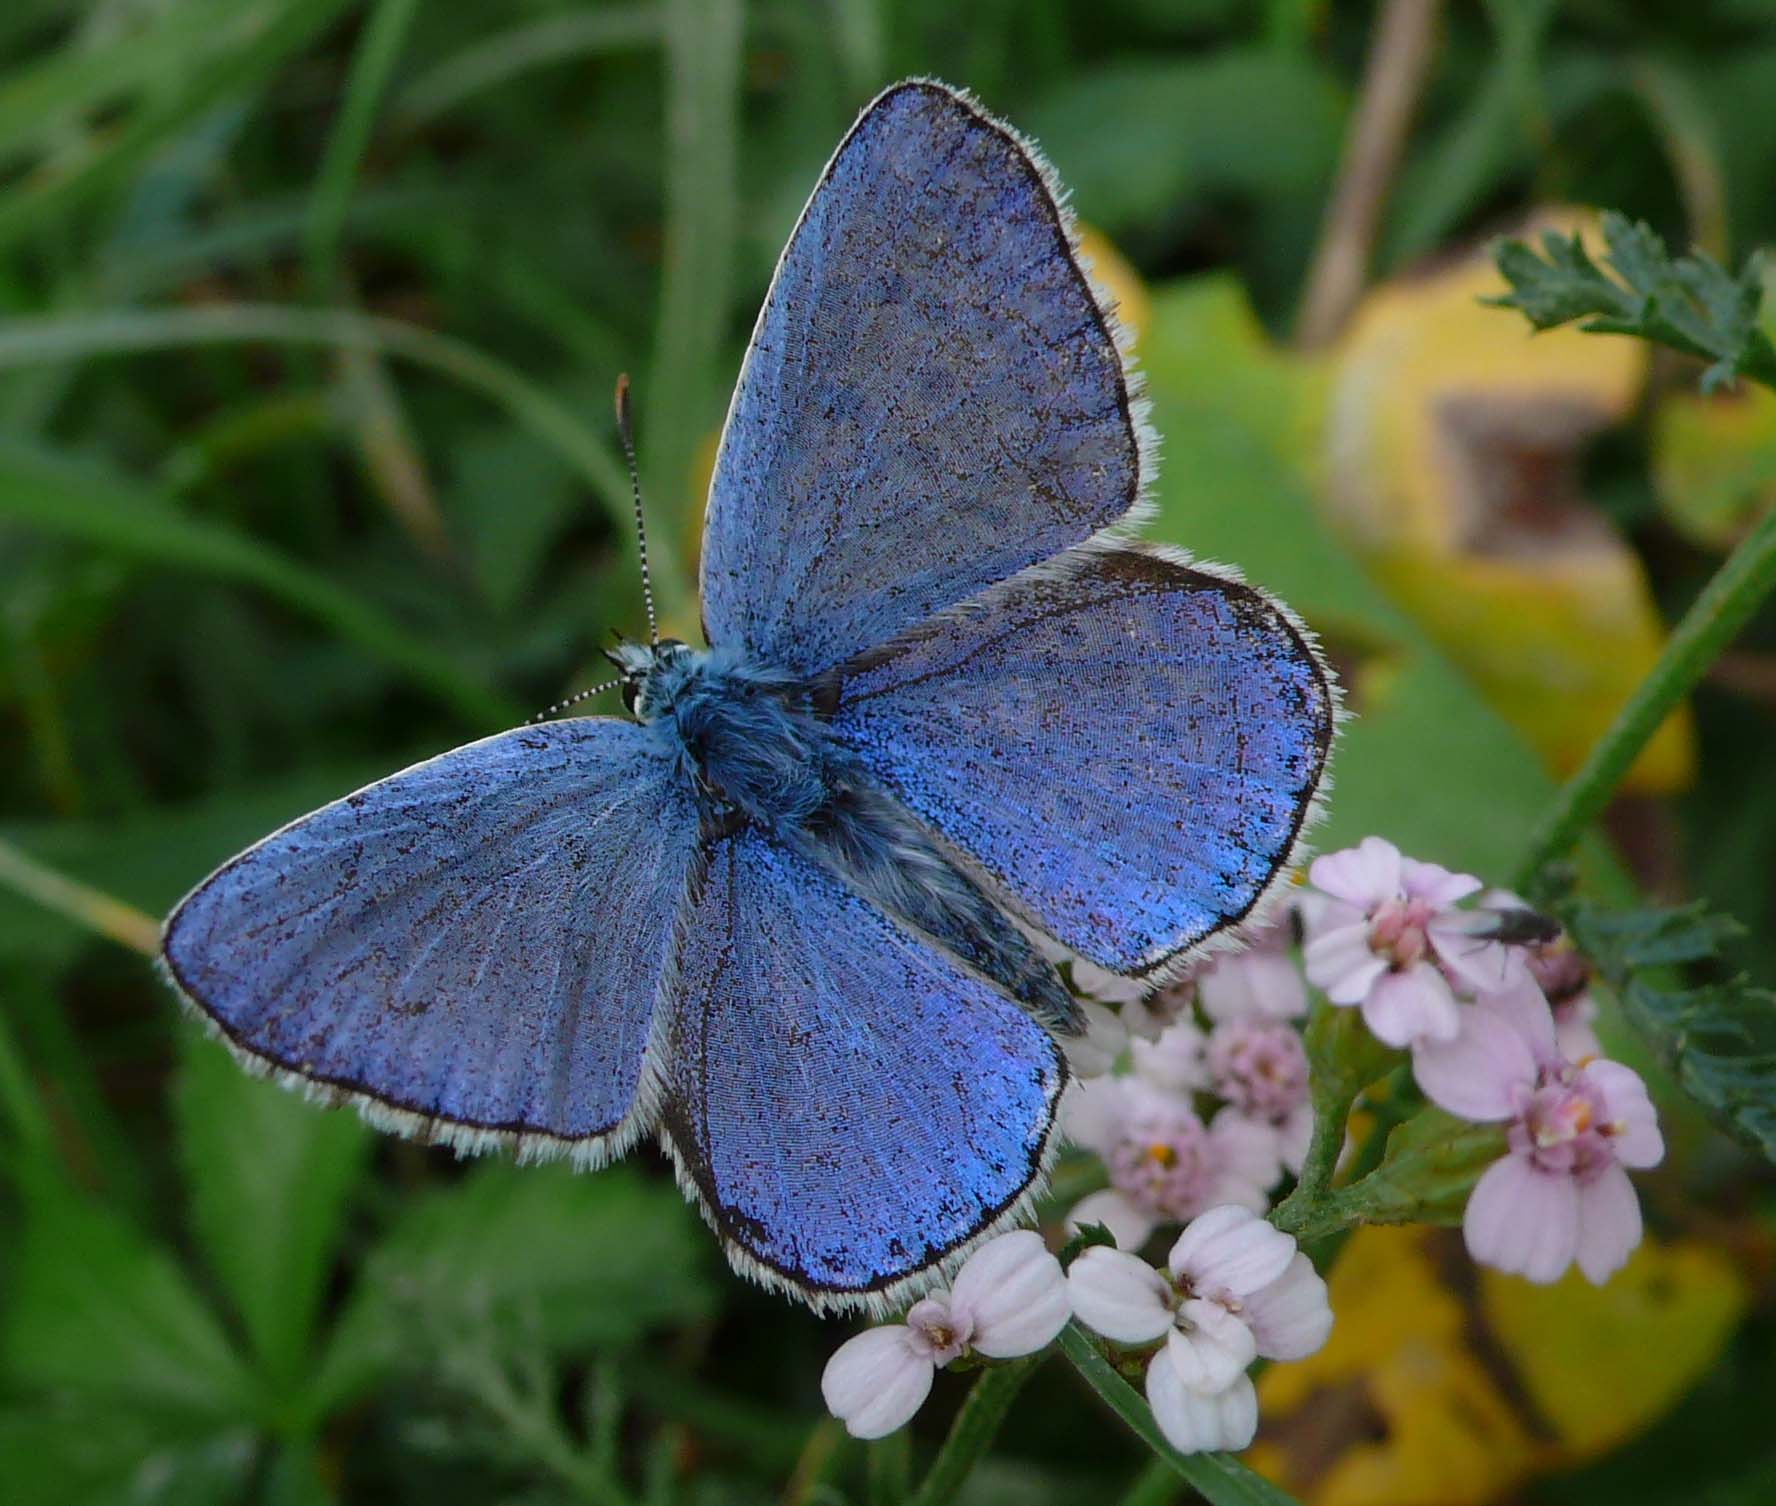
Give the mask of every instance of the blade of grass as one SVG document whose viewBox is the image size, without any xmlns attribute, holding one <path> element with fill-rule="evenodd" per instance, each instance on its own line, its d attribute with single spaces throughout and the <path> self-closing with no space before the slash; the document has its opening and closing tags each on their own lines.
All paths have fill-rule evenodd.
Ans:
<svg viewBox="0 0 1776 1506">
<path fill-rule="evenodd" d="M 1394 267 L 1430 252 L 1493 187 L 1514 158 L 1540 147 L 1538 60 L 1555 10 L 1554 0 L 1487 0 L 1486 8 L 1497 35 L 1489 70 L 1462 114 L 1403 175 L 1384 242 L 1383 261 Z"/>
<path fill-rule="evenodd" d="M 0 883 L 24 897 L 130 949 L 149 957 L 158 954 L 160 929 L 157 921 L 138 909 L 34 860 L 12 844 L 0 839 Z"/>
<path fill-rule="evenodd" d="M 352 0 L 294 0 L 250 42 L 194 71 L 188 87 L 141 106 L 109 137 L 46 164 L 0 195 L 0 250 L 42 230 L 128 174 L 186 126 L 214 106 L 249 89 L 306 46 L 350 4 Z"/>
<path fill-rule="evenodd" d="M 33 1160 L 48 1156 L 52 1140 L 50 1123 L 28 1067 L 13 1035 L 7 1017 L 0 1013 L 0 1112 L 9 1124 L 22 1152 Z M 0 881 L 4 881 L 6 848 L 0 843 Z"/>
<path fill-rule="evenodd" d="M 237 0 L 188 0 L 183 4 L 165 8 L 145 24 L 108 33 L 102 42 L 72 40 L 28 65 L 16 67 L 0 85 L 0 159 L 44 139 L 82 113 L 101 107 L 148 83 L 167 80 L 202 63 L 207 54 L 238 45 L 261 31 L 268 11 L 264 5 L 243 5 Z"/>
<path fill-rule="evenodd" d="M 689 494 L 690 461 L 699 438 L 718 421 L 716 377 L 726 335 L 736 221 L 736 143 L 742 24 L 740 0 L 665 0 L 667 123 L 664 245 L 659 317 L 650 388 L 638 392 L 644 465 L 656 499 L 668 509 L 669 528 L 656 531 L 679 535 L 678 523 L 695 501 Z"/>
<path fill-rule="evenodd" d="M 374 8 L 353 55 L 342 101 L 315 184 L 305 240 L 309 288 L 318 299 L 330 299 L 335 293 L 338 249 L 347 211 L 383 96 L 417 7 L 417 0 L 381 0 Z"/>
<path fill-rule="evenodd" d="M 209 520 L 190 517 L 162 495 L 97 466 L 19 444 L 0 444 L 0 517 L 134 557 L 258 587 L 299 612 L 393 664 L 453 706 L 477 727 L 513 725 L 522 718 L 516 707 L 463 673 L 455 661 L 354 595 L 259 543 Z"/>
<path fill-rule="evenodd" d="M 1645 676 L 1579 769 L 1560 790 L 1553 807 L 1538 828 L 1512 884 L 1519 889 L 1529 887 L 1547 864 L 1565 855 L 1606 805 L 1643 748 L 1667 717 L 1692 690 L 1776 586 L 1776 511 L 1767 512 L 1711 579 L 1672 632 L 1652 670 Z"/>
<path fill-rule="evenodd" d="M 607 5 L 599 9 L 549 17 L 501 31 L 461 49 L 414 81 L 398 97 L 393 108 L 405 128 L 418 127 L 484 91 L 540 66 L 658 42 L 663 30 L 663 16 L 658 5 Z"/>
<path fill-rule="evenodd" d="M 206 308 L 108 312 L 100 314 L 0 321 L 0 369 L 210 343 L 265 342 L 366 349 L 411 361 L 448 377 L 502 407 L 521 426 L 558 452 L 591 488 L 619 529 L 629 528 L 630 504 L 626 474 L 606 443 L 546 390 L 503 362 L 464 342 L 397 320 L 340 309 L 316 311 L 261 304 L 232 304 Z M 649 541 L 663 617 L 684 606 L 686 583 L 677 566 L 673 539 L 662 529 L 663 538 Z"/>
<path fill-rule="evenodd" d="M 1152 1451 L 1214 1506 L 1298 1506 L 1291 1496 L 1226 1453 L 1184 1454 L 1173 1448 L 1161 1432 L 1145 1399 L 1117 1373 L 1076 1321 L 1062 1331 L 1060 1341 L 1064 1354 L 1090 1386 Z"/>
<path fill-rule="evenodd" d="M 948 1506 L 960 1493 L 977 1464 L 986 1456 L 1014 1399 L 1045 1357 L 1044 1352 L 990 1366 L 980 1372 L 952 1423 L 950 1431 L 917 1490 L 911 1497 L 897 1496 L 911 1506 Z"/>
</svg>

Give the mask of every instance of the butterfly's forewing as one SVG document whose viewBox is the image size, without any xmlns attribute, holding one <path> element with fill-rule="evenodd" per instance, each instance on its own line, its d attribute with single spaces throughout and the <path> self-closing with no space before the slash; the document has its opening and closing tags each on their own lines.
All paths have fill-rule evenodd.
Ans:
<svg viewBox="0 0 1776 1506">
<path fill-rule="evenodd" d="M 1054 1041 L 1017 1004 L 755 829 L 716 840 L 695 890 L 678 969 L 682 981 L 669 1032 L 670 1065 L 661 1130 L 687 1181 L 738 1268 L 823 1306 L 886 1305 L 917 1276 L 1014 1211 L 1041 1172 L 1066 1071 Z"/>
<path fill-rule="evenodd" d="M 1063 213 L 1036 157 L 1014 134 L 944 85 L 915 81 L 890 88 L 866 111 L 827 167 L 782 258 L 753 337 L 727 421 L 709 501 L 702 559 L 703 612 L 709 638 L 806 676 L 830 668 L 994 582 L 1083 540 L 1131 511 L 1142 484 L 1135 401 L 1109 324 L 1074 257 Z"/>
<path fill-rule="evenodd" d="M 350 1097 L 386 1126 L 476 1149 L 503 1142 L 531 1154 L 567 1152 L 588 1163 L 618 1152 L 652 1124 L 659 1060 L 655 1005 L 696 848 L 697 818 L 668 746 L 649 729 L 601 718 L 516 730 L 451 752 L 388 778 L 282 829 L 211 875 L 168 920 L 164 958 L 176 984 L 247 1059 Z"/>
<path fill-rule="evenodd" d="M 1279 607 L 1249 586 L 1173 562 L 1153 549 L 1086 550 L 1064 564 L 1003 583 L 834 675 L 835 726 L 879 777 L 986 875 L 1016 909 L 1071 951 L 1120 973 L 1152 975 L 1251 911 L 1284 869 L 1321 788 L 1335 720 L 1335 692 L 1316 650 Z"/>
</svg>

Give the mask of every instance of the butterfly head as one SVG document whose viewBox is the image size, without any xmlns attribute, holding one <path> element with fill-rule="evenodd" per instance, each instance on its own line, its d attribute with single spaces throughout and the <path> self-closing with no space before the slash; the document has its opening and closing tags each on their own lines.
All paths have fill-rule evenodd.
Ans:
<svg viewBox="0 0 1776 1506">
<path fill-rule="evenodd" d="M 679 675 L 663 675 L 662 671 L 675 667 L 682 669 L 692 652 L 682 640 L 666 638 L 652 644 L 622 642 L 604 654 L 622 673 L 620 688 L 625 708 L 643 722 L 653 720 L 670 701 L 665 681 L 680 679 Z"/>
</svg>

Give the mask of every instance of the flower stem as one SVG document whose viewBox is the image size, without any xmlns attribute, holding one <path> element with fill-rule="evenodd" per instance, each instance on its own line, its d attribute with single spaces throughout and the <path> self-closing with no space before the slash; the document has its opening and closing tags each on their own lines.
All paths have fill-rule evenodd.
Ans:
<svg viewBox="0 0 1776 1506">
<path fill-rule="evenodd" d="M 1563 786 L 1551 811 L 1539 826 L 1514 881 L 1517 888 L 1527 888 L 1546 865 L 1564 855 L 1603 808 L 1653 734 L 1694 686 L 1776 585 L 1776 511 L 1768 511 L 1716 573 L 1672 633 L 1661 655 L 1578 771 Z"/>
<path fill-rule="evenodd" d="M 908 1506 L 944 1506 L 954 1499 L 969 1475 L 991 1444 L 1015 1396 L 1036 1369 L 1043 1356 L 1035 1355 L 992 1366 L 982 1371 L 960 1409 L 937 1456 L 915 1494 L 908 1498 Z"/>
<path fill-rule="evenodd" d="M 159 952 L 159 925 L 154 919 L 132 906 L 36 861 L 9 843 L 0 840 L 0 887 L 11 889 L 39 905 L 146 956 L 153 957 Z"/>
<path fill-rule="evenodd" d="M 1173 1506 L 1188 1488 L 1166 1460 L 1156 1458 L 1149 1463 L 1136 1478 L 1121 1501 L 1120 1506 Z"/>
<path fill-rule="evenodd" d="M 1331 1006 L 1323 997 L 1315 999 L 1305 1033 L 1305 1044 L 1310 1064 L 1313 1118 L 1311 1138 L 1295 1188 L 1269 1217 L 1283 1231 L 1298 1234 L 1314 1221 L 1334 1197 L 1331 1185 L 1345 1141 L 1349 1115 L 1358 1096 L 1386 1065 L 1388 1054 L 1368 1031 L 1356 1009 Z"/>
<path fill-rule="evenodd" d="M 1162 1434 L 1144 1398 L 1117 1373 L 1085 1330 L 1075 1321 L 1062 1331 L 1060 1342 L 1064 1354 L 1093 1389 L 1149 1448 L 1214 1506 L 1295 1506 L 1292 1497 L 1226 1453 L 1184 1454 L 1172 1447 Z"/>
<path fill-rule="evenodd" d="M 909 1433 L 904 1428 L 872 1442 L 867 1446 L 867 1506 L 899 1506 L 907 1497 L 910 1486 L 911 1454 Z"/>
</svg>

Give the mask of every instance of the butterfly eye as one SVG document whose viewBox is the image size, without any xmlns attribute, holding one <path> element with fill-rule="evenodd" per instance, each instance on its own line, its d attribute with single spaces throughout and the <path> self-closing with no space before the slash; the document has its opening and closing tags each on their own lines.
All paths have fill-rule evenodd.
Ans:
<svg viewBox="0 0 1776 1506">
<path fill-rule="evenodd" d="M 640 690 L 640 683 L 638 679 L 628 678 L 621 683 L 621 696 L 626 710 L 631 714 L 635 714 Z"/>
</svg>

